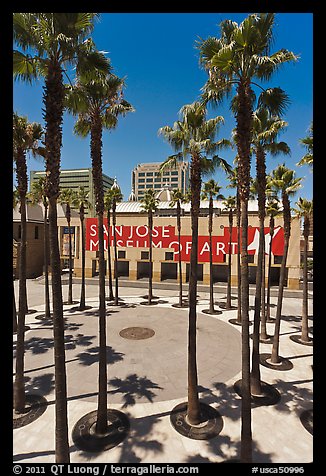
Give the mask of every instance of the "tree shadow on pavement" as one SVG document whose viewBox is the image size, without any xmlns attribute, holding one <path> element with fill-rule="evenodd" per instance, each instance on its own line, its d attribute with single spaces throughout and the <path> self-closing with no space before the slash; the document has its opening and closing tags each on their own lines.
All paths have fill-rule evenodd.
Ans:
<svg viewBox="0 0 326 476">
<path fill-rule="evenodd" d="M 35 355 L 41 354 L 45 353 L 54 348 L 54 341 L 53 337 L 32 337 L 29 339 L 25 340 L 25 352 L 30 352 Z M 92 344 L 92 340 L 97 336 L 89 336 L 82 334 L 78 334 L 75 336 L 70 334 L 64 336 L 65 348 L 67 350 L 74 349 L 78 346 L 88 346 Z M 14 343 L 13 347 L 14 357 L 15 355 L 16 347 L 16 343 Z"/>
<path fill-rule="evenodd" d="M 120 393 L 123 394 L 123 401 L 124 399 L 123 408 L 131 406 L 136 404 L 138 399 L 145 397 L 149 402 L 153 403 L 153 399 L 156 395 L 152 390 L 163 390 L 160 386 L 146 377 L 140 377 L 136 374 L 130 374 L 125 378 L 121 379 L 119 378 L 115 378 L 111 379 L 108 383 L 112 386 L 117 388 L 115 390 L 111 390 L 108 392 L 112 394 L 116 394 Z"/>
<path fill-rule="evenodd" d="M 25 385 L 25 389 L 26 393 L 34 393 L 39 394 L 43 396 L 50 394 L 54 388 L 55 382 L 53 373 L 48 373 L 46 374 L 39 375 L 32 378 L 27 376 L 24 377 Z"/>
<path fill-rule="evenodd" d="M 87 351 L 77 354 L 77 358 L 78 358 L 81 365 L 89 366 L 99 361 L 99 346 L 93 347 L 87 349 Z M 116 351 L 110 346 L 106 347 L 107 360 L 107 364 L 113 364 L 122 360 L 123 360 L 125 354 Z"/>
</svg>

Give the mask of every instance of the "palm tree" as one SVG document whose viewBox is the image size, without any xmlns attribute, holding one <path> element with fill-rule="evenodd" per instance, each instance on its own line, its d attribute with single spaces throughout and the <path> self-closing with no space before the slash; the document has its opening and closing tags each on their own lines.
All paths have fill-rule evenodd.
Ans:
<svg viewBox="0 0 326 476">
<path fill-rule="evenodd" d="M 65 205 L 65 217 L 67 221 L 68 228 L 69 248 L 69 269 L 68 292 L 68 299 L 67 304 L 73 304 L 72 279 L 73 260 L 72 255 L 72 244 L 71 233 L 72 235 L 71 226 L 71 208 L 74 204 L 76 200 L 76 192 L 72 189 L 67 188 L 60 190 L 60 194 L 58 198 L 59 202 Z"/>
<path fill-rule="evenodd" d="M 152 254 L 152 242 L 153 220 L 153 214 L 157 209 L 158 204 L 159 200 L 155 196 L 155 192 L 152 188 L 145 191 L 144 197 L 140 200 L 141 204 L 143 210 L 147 212 L 148 216 L 148 225 L 149 247 L 149 284 L 148 301 L 148 305 L 152 304 L 153 295 L 152 290 L 153 265 Z"/>
<path fill-rule="evenodd" d="M 275 328 L 273 340 L 273 344 L 271 358 L 271 364 L 278 364 L 284 359 L 280 359 L 279 352 L 279 342 L 280 332 L 281 316 L 283 300 L 283 293 L 285 284 L 286 272 L 286 266 L 291 228 L 291 216 L 290 197 L 296 194 L 301 185 L 302 178 L 295 178 L 295 172 L 289 169 L 283 164 L 272 171 L 271 187 L 275 190 L 280 191 L 282 200 L 283 210 L 284 234 L 284 248 L 280 272 L 280 276 L 276 314 L 275 321 Z"/>
<path fill-rule="evenodd" d="M 44 77 L 43 100 L 44 105 L 46 164 L 46 192 L 49 202 L 49 231 L 50 257 L 52 276 L 54 350 L 55 356 L 56 433 L 55 442 L 55 453 L 56 463 L 69 463 L 70 459 L 69 451 L 67 413 L 67 401 L 63 313 L 60 256 L 57 228 L 57 199 L 59 195 L 59 177 L 61 156 L 62 134 L 62 129 L 65 89 L 62 76 L 67 73 L 67 67 L 76 67 L 76 72 L 90 75 L 97 70 L 107 70 L 108 63 L 104 55 L 96 51 L 93 42 L 88 36 L 92 31 L 97 14 L 93 13 L 13 13 L 13 30 L 15 43 L 21 50 L 14 50 L 13 62 L 15 79 L 31 82 L 42 76 Z"/>
<path fill-rule="evenodd" d="M 290 154 L 290 147 L 284 142 L 278 142 L 277 139 L 279 134 L 288 124 L 279 117 L 270 114 L 267 108 L 262 107 L 256 110 L 253 115 L 253 126 L 252 147 L 256 157 L 256 186 L 258 198 L 259 238 L 259 243 L 257 264 L 254 321 L 252 359 L 251 382 L 251 392 L 255 395 L 262 395 L 262 390 L 260 372 L 260 357 L 259 352 L 260 332 L 260 318 L 262 299 L 263 272 L 265 249 L 265 238 L 264 229 L 266 196 L 265 192 L 267 184 L 266 177 L 266 153 L 270 153 L 273 157 L 280 153 L 286 154 Z"/>
<path fill-rule="evenodd" d="M 204 184 L 201 197 L 204 200 L 209 200 L 208 228 L 209 236 L 209 245 L 210 281 L 210 301 L 209 310 L 204 310 L 210 314 L 218 314 L 222 311 L 216 311 L 214 308 L 213 277 L 213 247 L 212 242 L 213 220 L 213 199 L 221 200 L 225 198 L 220 192 L 221 188 L 218 184 L 214 179 L 210 179 Z"/>
<path fill-rule="evenodd" d="M 87 308 L 85 302 L 85 227 L 84 223 L 85 213 L 85 208 L 91 209 L 91 204 L 88 200 L 88 196 L 89 192 L 85 190 L 83 186 L 79 186 L 79 189 L 76 191 L 73 205 L 79 210 L 80 223 L 81 235 L 81 242 L 82 264 L 82 269 L 81 292 L 79 310 L 84 310 Z"/>
<path fill-rule="evenodd" d="M 228 265 L 228 271 L 227 292 L 227 296 L 225 308 L 227 310 L 232 308 L 231 301 L 231 261 L 232 255 L 231 251 L 232 251 L 231 247 L 232 239 L 233 217 L 236 206 L 236 198 L 233 196 L 229 196 L 222 202 L 228 212 L 229 226 L 229 242 Z"/>
<path fill-rule="evenodd" d="M 312 169 L 313 165 L 313 123 L 311 123 L 311 125 L 309 129 L 309 134 L 306 138 L 300 139 L 300 144 L 306 148 L 307 152 L 296 165 L 300 166 L 307 165 L 311 167 Z"/>
<path fill-rule="evenodd" d="M 13 284 L 13 333 L 16 333 L 17 331 L 17 309 L 16 304 L 15 293 L 14 282 Z M 13 191 L 13 209 L 15 209 L 19 202 L 19 198 L 17 189 L 15 188 Z M 15 279 L 15 275 L 13 275 L 13 280 Z"/>
<path fill-rule="evenodd" d="M 111 188 L 112 196 L 112 216 L 113 228 L 114 250 L 114 266 L 115 288 L 115 292 L 114 305 L 119 306 L 118 283 L 118 263 L 117 250 L 116 227 L 116 207 L 117 203 L 121 202 L 123 198 L 120 188 L 115 179 L 113 184 Z"/>
<path fill-rule="evenodd" d="M 20 205 L 21 221 L 21 242 L 19 258 L 19 306 L 17 328 L 16 361 L 16 370 L 14 388 L 14 408 L 16 413 L 23 413 L 25 408 L 24 362 L 25 317 L 27 311 L 26 300 L 26 243 L 27 239 L 26 230 L 26 200 L 28 180 L 27 173 L 26 155 L 29 152 L 35 155 L 42 153 L 42 149 L 38 145 L 38 141 L 42 138 L 43 132 L 41 125 L 37 123 L 29 123 L 26 117 L 20 116 L 16 113 L 13 113 L 13 156 L 16 167 L 17 187 Z"/>
<path fill-rule="evenodd" d="M 176 206 L 177 216 L 177 220 L 178 242 L 178 252 L 179 284 L 179 303 L 176 305 L 172 305 L 182 308 L 188 305 L 183 303 L 183 298 L 182 275 L 182 271 L 181 248 L 181 204 L 186 202 L 186 198 L 182 191 L 178 189 L 172 191 L 172 199 L 169 205 L 171 208 Z"/>
<path fill-rule="evenodd" d="M 213 154 L 224 146 L 229 145 L 229 141 L 222 140 L 215 142 L 217 132 L 219 124 L 223 122 L 223 118 L 219 116 L 206 120 L 206 107 L 198 101 L 184 106 L 180 110 L 181 120 L 174 123 L 174 127 L 166 126 L 159 129 L 159 133 L 170 143 L 177 153 L 171 156 L 162 164 L 161 169 L 167 168 L 175 165 L 179 161 L 190 155 L 191 214 L 192 238 L 192 244 L 190 262 L 189 295 L 188 355 L 188 389 L 187 420 L 190 425 L 197 425 L 201 420 L 201 410 L 198 395 L 198 386 L 196 340 L 196 322 L 197 318 L 196 311 L 197 279 L 198 245 L 198 221 L 200 206 L 200 196 L 202 176 L 202 172 L 213 172 L 224 160 Z"/>
<path fill-rule="evenodd" d="M 270 55 L 270 48 L 273 38 L 274 13 L 249 14 L 239 25 L 235 22 L 228 20 L 223 21 L 220 26 L 221 32 L 221 38 L 210 38 L 199 42 L 200 56 L 201 62 L 209 74 L 209 78 L 204 88 L 204 100 L 219 103 L 225 95 L 230 95 L 234 83 L 237 88 L 237 105 L 235 114 L 236 124 L 236 140 L 238 156 L 238 182 L 240 199 L 242 236 L 241 243 L 241 306 L 242 328 L 242 417 L 241 440 L 241 462 L 252 462 L 251 406 L 250 383 L 249 311 L 249 291 L 247 250 L 248 240 L 248 206 L 252 134 L 253 120 L 253 102 L 254 96 L 252 88 L 257 80 L 269 80 L 282 64 L 297 59 L 294 54 L 284 49 Z M 270 90 L 266 90 L 260 96 L 260 103 L 267 103 L 271 99 Z"/>
<path fill-rule="evenodd" d="M 111 219 L 112 197 L 112 189 L 110 189 L 105 192 L 104 197 L 104 205 L 105 209 L 107 212 L 107 216 L 108 238 L 107 252 L 108 260 L 107 258 L 108 265 L 109 287 L 109 294 L 108 299 L 109 301 L 113 301 L 114 299 L 112 279 L 111 253 L 111 234 L 110 227 Z"/>
<path fill-rule="evenodd" d="M 294 335 L 293 340 L 300 343 L 307 345 L 308 344 L 312 345 L 312 340 L 309 336 L 308 319 L 308 265 L 307 267 L 308 259 L 308 242 L 310 231 L 311 220 L 313 213 L 313 200 L 308 200 L 304 198 L 300 197 L 296 203 L 297 208 L 296 212 L 296 216 L 303 219 L 303 234 L 304 238 L 303 261 L 303 291 L 302 314 L 302 329 L 301 336 L 298 340 Z"/>
<path fill-rule="evenodd" d="M 66 104 L 69 111 L 78 117 L 74 127 L 74 132 L 82 137 L 91 136 L 90 142 L 91 148 L 92 169 L 95 194 L 96 212 L 98 220 L 99 257 L 99 383 L 96 431 L 97 435 L 104 435 L 107 431 L 108 426 L 107 409 L 107 385 L 106 318 L 105 295 L 105 271 L 103 217 L 104 213 L 104 198 L 102 174 L 102 135 L 103 129 L 115 129 L 118 123 L 118 116 L 124 115 L 133 110 L 132 106 L 123 99 L 124 80 L 112 74 L 110 65 L 107 69 L 106 74 L 98 74 L 96 78 L 89 80 L 88 76 L 80 74 L 74 86 L 69 87 Z"/>
<path fill-rule="evenodd" d="M 44 230 L 43 242 L 44 250 L 44 258 L 45 298 L 45 319 L 49 319 L 51 317 L 50 310 L 49 280 L 49 253 L 48 218 L 48 200 L 45 193 L 45 177 L 40 177 L 38 181 L 32 182 L 31 187 L 31 191 L 28 196 L 32 204 L 36 204 L 42 202 L 44 210 L 44 222 L 43 226 Z"/>
</svg>

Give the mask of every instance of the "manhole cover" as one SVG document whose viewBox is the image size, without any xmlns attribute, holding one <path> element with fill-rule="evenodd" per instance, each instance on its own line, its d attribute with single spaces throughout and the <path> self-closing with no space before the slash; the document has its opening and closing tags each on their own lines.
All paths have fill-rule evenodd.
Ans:
<svg viewBox="0 0 326 476">
<path fill-rule="evenodd" d="M 147 339 L 151 337 L 155 334 L 154 330 L 150 329 L 151 328 L 137 327 L 129 327 L 131 328 L 126 328 L 120 331 L 119 334 L 122 337 L 128 339 L 136 340 Z"/>
</svg>

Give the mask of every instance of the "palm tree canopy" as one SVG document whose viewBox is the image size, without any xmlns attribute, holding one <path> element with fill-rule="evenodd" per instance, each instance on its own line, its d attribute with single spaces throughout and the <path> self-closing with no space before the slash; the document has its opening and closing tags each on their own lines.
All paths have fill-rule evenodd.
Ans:
<svg viewBox="0 0 326 476">
<path fill-rule="evenodd" d="M 305 198 L 299 197 L 298 201 L 296 203 L 297 209 L 294 211 L 296 212 L 296 216 L 304 218 L 308 217 L 309 218 L 312 216 L 313 212 L 313 200 L 309 200 Z"/>
<path fill-rule="evenodd" d="M 156 211 L 158 206 L 159 201 L 155 196 L 156 192 L 152 189 L 148 189 L 145 193 L 143 198 L 140 200 L 142 208 L 142 209 L 148 213 L 152 213 Z"/>
<path fill-rule="evenodd" d="M 282 215 L 282 206 L 281 206 L 279 201 L 275 198 L 270 198 L 272 199 L 268 199 L 266 206 L 266 214 L 271 217 L 274 218 Z"/>
<path fill-rule="evenodd" d="M 271 181 L 270 185 L 273 190 L 277 192 L 278 191 L 288 196 L 293 196 L 301 187 L 302 178 L 296 178 L 294 171 L 287 168 L 284 163 L 282 164 L 272 171 L 271 176 Z"/>
<path fill-rule="evenodd" d="M 29 200 L 31 200 L 32 204 L 36 204 L 40 202 L 41 202 L 46 206 L 48 201 L 45 190 L 45 184 L 46 180 L 45 177 L 40 177 L 37 181 L 33 181 L 31 184 L 31 190 L 29 194 L 28 195 Z"/>
<path fill-rule="evenodd" d="M 109 70 L 109 63 L 104 53 L 96 50 L 94 43 L 88 36 L 93 30 L 95 19 L 99 18 L 98 13 L 13 13 L 13 31 L 15 44 L 23 51 L 14 50 L 13 57 L 14 78 L 30 82 L 41 76 L 46 76 L 49 61 L 57 61 L 66 73 L 66 68 L 76 65 L 76 74 L 92 75 L 96 70 L 105 71 Z"/>
<path fill-rule="evenodd" d="M 222 186 L 219 186 L 217 182 L 213 179 L 211 179 L 209 180 L 203 184 L 203 187 L 201 196 L 203 200 L 212 199 L 216 198 L 215 199 L 219 200 L 224 199 L 224 195 L 219 192 L 222 188 Z"/>
<path fill-rule="evenodd" d="M 204 173 L 211 173 L 215 171 L 216 167 L 221 166 L 226 172 L 231 169 L 230 165 L 223 159 L 214 153 L 218 151 L 231 146 L 231 142 L 227 139 L 215 140 L 220 124 L 224 122 L 223 116 L 219 116 L 206 120 L 207 111 L 205 106 L 198 101 L 191 104 L 184 105 L 179 112 L 181 120 L 175 122 L 173 127 L 165 126 L 159 129 L 158 134 L 163 136 L 166 141 L 172 146 L 177 153 L 168 157 L 168 158 L 160 167 L 161 172 L 168 168 L 175 167 L 178 161 L 182 161 L 189 156 L 193 158 L 194 154 L 200 158 L 201 170 Z"/>
<path fill-rule="evenodd" d="M 312 123 L 309 129 L 309 134 L 306 138 L 300 139 L 300 144 L 306 148 L 307 152 L 296 165 L 300 166 L 305 165 L 313 166 L 313 123 Z"/>
<path fill-rule="evenodd" d="M 179 189 L 176 189 L 172 191 L 172 199 L 169 204 L 169 205 L 171 208 L 175 206 L 178 202 L 181 206 L 181 203 L 186 203 L 186 198 L 184 193 Z"/>
<path fill-rule="evenodd" d="M 271 54 L 270 50 L 273 42 L 273 26 L 276 18 L 274 13 L 251 14 L 239 24 L 229 20 L 221 21 L 220 28 L 221 33 L 220 38 L 210 37 L 205 40 L 200 39 L 196 44 L 200 52 L 200 63 L 209 73 L 209 78 L 203 89 L 203 101 L 210 101 L 214 104 L 218 104 L 225 95 L 229 97 L 233 85 L 241 80 L 252 81 L 253 79 L 268 80 L 279 67 L 286 62 L 293 61 L 299 57 L 284 48 Z M 268 95 L 264 98 L 268 100 Z"/>
<path fill-rule="evenodd" d="M 38 155 L 44 157 L 45 153 L 45 149 L 38 145 L 38 141 L 42 139 L 44 132 L 42 127 L 40 123 L 35 122 L 29 123 L 26 116 L 20 116 L 14 112 L 13 115 L 13 155 L 15 160 L 16 160 L 18 149 L 23 150 L 26 154 L 26 152 L 30 152 L 35 158 Z"/>
<path fill-rule="evenodd" d="M 89 195 L 89 191 L 86 191 L 84 187 L 83 186 L 79 186 L 78 190 L 75 191 L 75 194 L 73 198 L 73 202 L 72 205 L 77 208 L 79 209 L 82 207 L 86 207 L 90 209 L 91 207 L 91 203 L 88 199 Z"/>
<path fill-rule="evenodd" d="M 134 108 L 123 97 L 123 89 L 125 85 L 125 80 L 110 73 L 111 74 L 99 74 L 94 78 L 90 80 L 87 76 L 80 76 L 74 86 L 67 86 L 68 93 L 65 104 L 69 112 L 79 116 L 74 127 L 74 132 L 78 135 L 85 137 L 90 133 L 92 121 L 92 117 L 97 113 L 101 118 L 102 126 L 107 129 L 112 129 L 116 128 L 118 121 L 118 116 L 124 116 L 129 112 L 134 112 Z"/>
<path fill-rule="evenodd" d="M 288 155 L 290 154 L 290 147 L 284 142 L 278 142 L 277 139 L 279 134 L 287 127 L 288 123 L 280 118 L 279 116 L 271 115 L 267 108 L 262 107 L 253 112 L 253 133 L 252 140 L 254 151 L 260 148 L 274 156 L 280 153 Z"/>
<path fill-rule="evenodd" d="M 228 196 L 222 202 L 225 207 L 227 211 L 235 211 L 236 207 L 236 198 L 233 196 Z"/>
</svg>

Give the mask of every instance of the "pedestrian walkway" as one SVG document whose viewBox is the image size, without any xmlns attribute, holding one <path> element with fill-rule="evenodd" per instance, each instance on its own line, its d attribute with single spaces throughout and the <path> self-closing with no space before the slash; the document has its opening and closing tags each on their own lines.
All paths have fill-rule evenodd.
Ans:
<svg viewBox="0 0 326 476">
<path fill-rule="evenodd" d="M 108 405 L 127 414 L 130 421 L 130 434 L 121 444 L 109 451 L 93 454 L 78 450 L 72 441 L 71 432 L 76 422 L 85 414 L 97 409 L 98 295 L 97 286 L 88 285 L 86 292 L 88 309 L 82 312 L 75 310 L 76 305 L 64 305 L 68 398 L 68 406 L 71 462 L 111 463 L 190 463 L 221 462 L 227 459 L 239 457 L 241 422 L 241 400 L 232 386 L 241 376 L 241 327 L 231 325 L 228 320 L 237 316 L 237 310 L 225 311 L 215 316 L 204 314 L 203 310 L 209 308 L 208 293 L 198 291 L 197 345 L 200 399 L 216 408 L 223 418 L 223 429 L 217 437 L 207 441 L 192 440 L 180 435 L 170 424 L 170 411 L 179 403 L 187 400 L 187 341 L 188 309 L 175 309 L 171 305 L 178 302 L 178 290 L 154 289 L 154 293 L 160 297 L 156 306 L 142 306 L 144 288 L 122 286 L 120 290 L 123 306 L 107 306 L 108 384 Z M 293 369 L 289 371 L 277 371 L 261 366 L 261 377 L 263 381 L 274 385 L 282 395 L 280 402 L 273 406 L 252 407 L 253 449 L 253 461 L 259 463 L 303 463 L 312 461 L 312 436 L 302 425 L 299 414 L 312 407 L 312 347 L 302 346 L 290 340 L 289 335 L 300 332 L 301 299 L 286 296 L 284 301 L 279 354 L 292 360 Z M 26 333 L 25 373 L 27 391 L 41 393 L 48 401 L 47 409 L 38 419 L 26 426 L 13 430 L 14 461 L 33 463 L 54 463 L 54 385 L 53 340 L 51 322 L 37 319 L 44 311 L 42 281 L 28 280 L 28 296 L 29 308 L 38 311 L 26 316 L 26 324 L 31 328 Z M 127 339 L 120 335 L 122 330 L 137 327 L 151 329 L 155 334 L 145 339 Z M 261 353 L 271 352 L 271 344 L 260 344 Z M 80 287 L 78 283 L 73 286 L 74 299 L 78 300 Z M 216 292 L 215 301 L 223 301 L 225 293 Z M 275 311 L 276 297 L 272 297 L 272 316 Z M 274 324 L 268 324 L 268 332 L 272 334 Z M 64 285 L 63 292 L 65 301 L 68 287 Z M 312 300 L 309 300 L 309 312 L 312 314 Z M 312 334 L 312 316 L 309 321 Z M 253 295 L 249 302 L 253 306 Z"/>
</svg>

